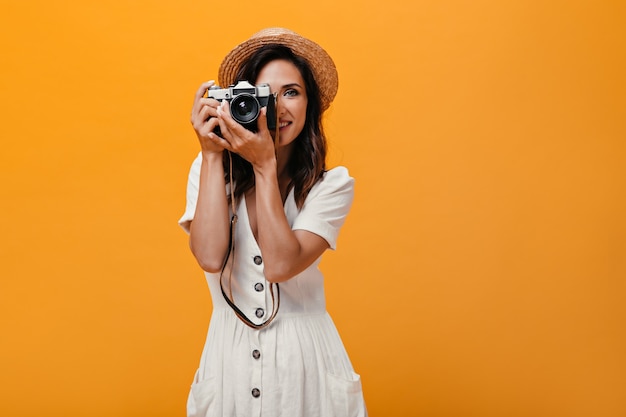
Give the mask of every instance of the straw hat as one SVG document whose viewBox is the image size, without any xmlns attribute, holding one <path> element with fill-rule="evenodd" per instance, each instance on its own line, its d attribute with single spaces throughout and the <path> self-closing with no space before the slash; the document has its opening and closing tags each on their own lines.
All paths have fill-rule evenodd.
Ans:
<svg viewBox="0 0 626 417">
<path fill-rule="evenodd" d="M 320 90 L 322 110 L 327 110 L 334 98 L 338 89 L 338 74 L 333 60 L 324 49 L 314 42 L 288 29 L 276 27 L 261 30 L 245 41 L 234 48 L 224 59 L 221 64 L 218 75 L 219 86 L 226 87 L 236 83 L 235 77 L 242 64 L 251 57 L 254 52 L 261 47 L 270 44 L 278 44 L 289 47 L 295 54 L 303 58 L 308 62 Z"/>
</svg>

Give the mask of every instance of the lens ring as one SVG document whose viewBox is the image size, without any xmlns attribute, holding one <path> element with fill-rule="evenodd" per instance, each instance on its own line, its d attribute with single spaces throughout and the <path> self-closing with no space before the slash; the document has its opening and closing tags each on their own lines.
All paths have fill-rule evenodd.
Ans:
<svg viewBox="0 0 626 417">
<path fill-rule="evenodd" d="M 233 98 L 230 103 L 231 115 L 235 120 L 241 124 L 246 124 L 256 120 L 260 112 L 260 105 L 257 99 L 252 94 L 242 93 Z"/>
</svg>

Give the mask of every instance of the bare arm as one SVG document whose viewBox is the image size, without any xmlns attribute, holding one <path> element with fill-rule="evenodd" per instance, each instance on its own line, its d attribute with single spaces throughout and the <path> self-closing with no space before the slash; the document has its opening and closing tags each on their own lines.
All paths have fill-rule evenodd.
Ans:
<svg viewBox="0 0 626 417">
<path fill-rule="evenodd" d="M 198 198 L 195 215 L 190 227 L 190 248 L 202 269 L 208 272 L 217 272 L 221 269 L 228 246 L 229 232 L 228 206 L 225 189 L 224 173 L 221 154 L 203 155 L 200 177 Z"/>
<path fill-rule="evenodd" d="M 303 230 L 292 231 L 286 219 L 275 171 L 275 164 L 269 164 L 263 167 L 255 167 L 256 191 L 256 205 L 259 245 L 263 254 L 266 278 L 272 282 L 279 282 L 287 280 L 301 272 L 313 263 L 329 246 L 328 242 L 323 238 L 311 232 Z"/>
<path fill-rule="evenodd" d="M 194 218 L 190 226 L 190 248 L 203 270 L 210 272 L 218 272 L 221 268 L 228 248 L 229 232 L 228 204 L 226 194 L 222 156 L 224 148 L 216 143 L 217 137 L 212 131 L 218 125 L 216 109 L 220 103 L 215 100 L 204 98 L 204 93 L 214 82 L 209 82 L 201 85 L 195 96 L 191 117 L 191 121 L 201 146 L 202 152 L 202 162 L 200 172 L 198 196 Z"/>
</svg>

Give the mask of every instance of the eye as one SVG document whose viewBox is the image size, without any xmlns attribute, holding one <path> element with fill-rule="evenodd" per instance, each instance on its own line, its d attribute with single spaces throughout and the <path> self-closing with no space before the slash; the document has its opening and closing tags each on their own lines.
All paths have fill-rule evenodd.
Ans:
<svg viewBox="0 0 626 417">
<path fill-rule="evenodd" d="M 283 96 L 289 97 L 293 97 L 298 95 L 299 94 L 297 90 L 293 89 L 287 89 L 289 90 L 285 90 L 285 93 L 284 91 Z"/>
</svg>

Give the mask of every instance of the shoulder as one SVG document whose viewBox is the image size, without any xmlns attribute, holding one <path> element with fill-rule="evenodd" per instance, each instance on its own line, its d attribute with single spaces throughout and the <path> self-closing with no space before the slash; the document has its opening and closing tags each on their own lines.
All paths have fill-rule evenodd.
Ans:
<svg viewBox="0 0 626 417">
<path fill-rule="evenodd" d="M 343 166 L 337 166 L 325 172 L 321 179 L 316 185 L 316 187 L 331 189 L 344 188 L 346 187 L 353 188 L 354 184 L 354 178 L 350 176 L 349 172 L 347 168 Z"/>
<path fill-rule="evenodd" d="M 339 231 L 349 213 L 354 197 L 354 180 L 350 175 L 347 168 L 339 166 L 325 172 L 309 193 L 292 226 L 294 230 L 301 229 L 310 231 L 324 238 L 329 244 L 331 249 L 335 249 Z"/>
<path fill-rule="evenodd" d="M 337 166 L 325 172 L 323 178 L 324 181 L 333 182 L 354 182 L 354 179 L 350 175 L 347 167 L 341 166 Z"/>
<path fill-rule="evenodd" d="M 350 200 L 352 199 L 354 187 L 354 178 L 350 176 L 348 169 L 343 166 L 339 166 L 326 171 L 323 175 L 311 190 L 307 198 L 307 201 L 321 198 L 340 195 Z"/>
</svg>

